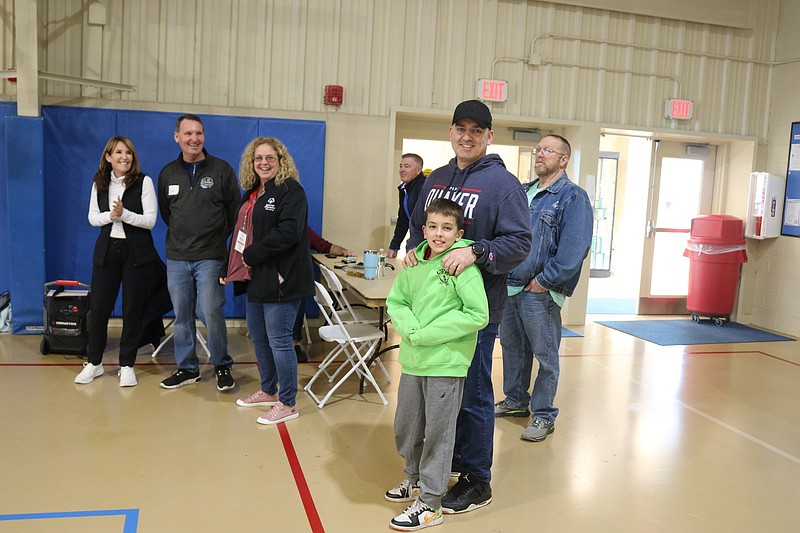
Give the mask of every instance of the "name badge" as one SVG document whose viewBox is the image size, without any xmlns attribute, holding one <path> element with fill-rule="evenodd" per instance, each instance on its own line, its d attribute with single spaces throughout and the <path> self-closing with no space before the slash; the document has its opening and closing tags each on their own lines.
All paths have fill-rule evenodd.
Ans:
<svg viewBox="0 0 800 533">
<path fill-rule="evenodd" d="M 246 234 L 243 230 L 239 230 L 237 235 L 236 242 L 234 248 L 237 252 L 242 253 L 245 247 L 246 239 Z"/>
<path fill-rule="evenodd" d="M 169 185 L 168 190 L 168 196 L 173 196 L 178 194 L 179 192 L 179 185 L 175 184 L 176 185 Z"/>
</svg>

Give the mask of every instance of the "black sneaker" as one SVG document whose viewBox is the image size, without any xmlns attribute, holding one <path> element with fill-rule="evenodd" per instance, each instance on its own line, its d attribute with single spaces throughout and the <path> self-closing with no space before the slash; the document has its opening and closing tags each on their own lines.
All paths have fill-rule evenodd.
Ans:
<svg viewBox="0 0 800 533">
<path fill-rule="evenodd" d="M 200 371 L 193 372 L 180 368 L 173 372 L 171 376 L 162 381 L 160 384 L 161 388 L 172 389 L 182 387 L 182 386 L 198 382 L 200 379 Z"/>
<path fill-rule="evenodd" d="M 215 366 L 215 373 L 217 381 L 217 390 L 222 391 L 232 389 L 235 385 L 234 379 L 228 366 L 223 365 L 221 366 Z"/>
<path fill-rule="evenodd" d="M 472 478 L 470 473 L 462 475 L 457 482 L 445 495 L 442 499 L 442 509 L 445 514 L 457 514 L 471 511 L 487 505 L 492 501 L 492 496 L 490 484 Z"/>
</svg>

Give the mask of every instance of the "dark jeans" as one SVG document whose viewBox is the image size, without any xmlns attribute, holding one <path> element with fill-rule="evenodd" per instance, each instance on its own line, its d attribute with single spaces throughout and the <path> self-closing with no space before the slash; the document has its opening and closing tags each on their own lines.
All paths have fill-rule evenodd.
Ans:
<svg viewBox="0 0 800 533">
<path fill-rule="evenodd" d="M 491 376 L 493 347 L 497 336 L 498 324 L 489 324 L 478 333 L 478 340 L 474 356 L 465 382 L 462 403 L 457 422 L 454 458 L 462 469 L 472 473 L 478 480 L 489 483 L 491 479 L 491 469 L 493 457 L 493 439 L 495 422 L 494 411 L 494 396 Z"/>
</svg>

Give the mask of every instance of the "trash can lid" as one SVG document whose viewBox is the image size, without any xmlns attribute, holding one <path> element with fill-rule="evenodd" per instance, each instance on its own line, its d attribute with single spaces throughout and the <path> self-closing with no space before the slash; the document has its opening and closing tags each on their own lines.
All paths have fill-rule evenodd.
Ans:
<svg viewBox="0 0 800 533">
<path fill-rule="evenodd" d="M 744 244 L 744 225 L 741 219 L 728 215 L 711 214 L 713 215 L 702 215 L 692 219 L 691 224 L 690 238 L 692 242 L 699 244 Z"/>
</svg>

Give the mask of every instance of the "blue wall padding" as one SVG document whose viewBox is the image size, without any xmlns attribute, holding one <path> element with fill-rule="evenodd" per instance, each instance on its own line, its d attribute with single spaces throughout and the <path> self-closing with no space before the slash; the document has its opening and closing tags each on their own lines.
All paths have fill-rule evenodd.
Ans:
<svg viewBox="0 0 800 533">
<path fill-rule="evenodd" d="M 0 293 L 9 290 L 11 285 L 9 270 L 9 234 L 8 225 L 9 221 L 8 217 L 7 176 L 7 163 L 8 159 L 6 139 L 6 116 L 12 115 L 16 115 L 16 106 L 14 103 L 0 102 L 0 214 L 0 258 Z"/>
<path fill-rule="evenodd" d="M 40 329 L 31 330 L 27 328 L 43 325 L 42 297 L 45 280 L 45 223 L 42 214 L 42 201 L 44 197 L 44 170 L 43 119 L 36 117 L 5 116 L 6 138 L 5 150 L 6 158 L 9 268 L 12 300 L 12 333 L 41 333 Z"/>
<path fill-rule="evenodd" d="M 98 229 L 89 225 L 87 216 L 93 175 L 97 168 L 103 147 L 110 137 L 117 134 L 127 136 L 133 141 L 143 171 L 153 179 L 155 186 L 161 168 L 181 153 L 173 135 L 175 122 L 180 113 L 108 110 L 71 107 L 43 107 L 39 125 L 40 139 L 35 142 L 17 140 L 14 152 L 7 132 L 5 145 L 10 168 L 22 166 L 28 176 L 30 160 L 35 159 L 43 172 L 35 202 L 19 203 L 43 225 L 45 254 L 39 254 L 44 267 L 43 272 L 30 271 L 36 285 L 36 293 L 17 296 L 12 289 L 13 314 L 16 319 L 19 299 L 25 299 L 24 306 L 36 307 L 36 316 L 31 325 L 42 325 L 42 282 L 58 279 L 74 279 L 87 283 L 91 281 L 91 256 Z M 291 120 L 201 115 L 205 129 L 205 145 L 208 152 L 229 162 L 238 175 L 241 152 L 255 136 L 266 135 L 275 136 L 286 144 L 298 167 L 301 180 L 309 198 L 309 223 L 316 231 L 321 231 L 326 124 L 320 121 Z M 245 313 L 245 297 L 234 298 L 230 286 L 224 312 L 229 317 L 243 317 Z M 166 228 L 159 215 L 153 234 L 157 249 L 164 260 Z M 0 245 L 11 234 L 0 224 Z M 11 280 L 26 273 L 9 274 Z M 121 314 L 119 300 L 114 315 Z M 4 274 L 0 268 L 0 284 Z M 11 197 L 9 177 L 9 202 Z"/>
</svg>

